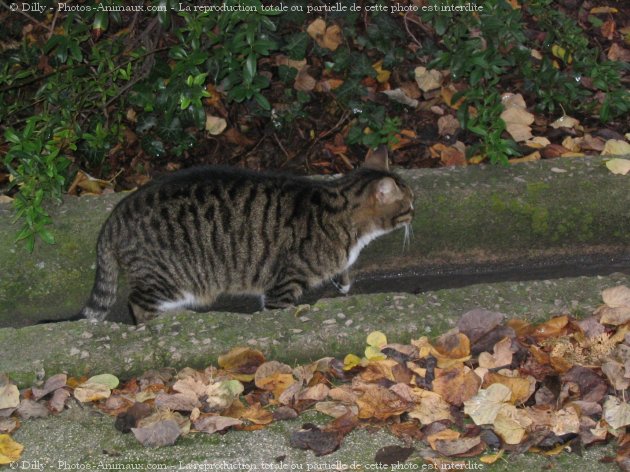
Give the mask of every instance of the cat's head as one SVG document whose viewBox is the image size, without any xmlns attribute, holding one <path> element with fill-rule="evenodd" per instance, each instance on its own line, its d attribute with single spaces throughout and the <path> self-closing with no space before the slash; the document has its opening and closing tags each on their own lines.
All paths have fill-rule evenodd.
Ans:
<svg viewBox="0 0 630 472">
<path fill-rule="evenodd" d="M 414 207 L 413 203 L 414 197 L 412 190 L 399 176 L 389 171 L 387 147 L 381 146 L 375 150 L 369 151 L 362 169 L 357 172 L 364 181 L 357 201 L 358 207 L 355 216 L 355 221 L 363 232 L 381 231 L 385 233 L 404 226 L 409 229 L 414 213 Z"/>
</svg>

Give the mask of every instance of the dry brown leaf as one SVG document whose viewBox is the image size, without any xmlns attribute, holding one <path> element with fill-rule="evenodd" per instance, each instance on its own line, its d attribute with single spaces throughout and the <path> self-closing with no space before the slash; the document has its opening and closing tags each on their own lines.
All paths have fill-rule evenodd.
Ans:
<svg viewBox="0 0 630 472">
<path fill-rule="evenodd" d="M 506 337 L 494 345 L 493 355 L 487 352 L 480 353 L 478 358 L 479 366 L 485 368 L 492 369 L 509 365 L 512 363 L 512 340 Z"/>
<path fill-rule="evenodd" d="M 473 437 L 467 437 L 450 440 L 439 440 L 435 441 L 435 449 L 441 454 L 447 456 L 454 456 L 463 454 L 478 446 L 481 442 L 481 439 L 478 435 Z"/>
<path fill-rule="evenodd" d="M 477 392 L 481 384 L 481 380 L 470 368 L 465 367 L 462 363 L 446 369 L 436 369 L 435 374 L 435 378 L 432 383 L 433 391 L 441 395 L 444 400 L 453 405 L 460 406 L 467 400 L 473 397 Z"/>
<path fill-rule="evenodd" d="M 614 430 L 630 424 L 630 405 L 626 402 L 614 396 L 607 396 L 603 406 L 603 418 Z"/>
<path fill-rule="evenodd" d="M 566 115 L 562 116 L 549 125 L 555 129 L 561 128 L 578 129 L 579 127 L 579 121 L 576 119 Z"/>
<path fill-rule="evenodd" d="M 609 60 L 614 61 L 626 62 L 630 62 L 630 50 L 625 48 L 621 46 L 615 42 L 611 46 L 608 52 L 607 56 Z"/>
<path fill-rule="evenodd" d="M 506 386 L 499 383 L 491 384 L 487 389 L 481 389 L 476 396 L 464 402 L 464 413 L 470 416 L 473 421 L 478 425 L 491 424 L 493 423 L 501 407 L 508 402 L 512 394 L 511 390 Z"/>
<path fill-rule="evenodd" d="M 443 430 L 442 430 L 427 436 L 426 439 L 432 449 L 436 450 L 438 441 L 442 441 L 455 440 L 461 437 L 461 433 L 459 432 L 448 428 Z"/>
<path fill-rule="evenodd" d="M 448 420 L 453 420 L 450 410 L 450 406 L 439 394 L 426 390 L 415 388 L 413 391 L 416 398 L 416 404 L 409 413 L 409 417 L 417 419 L 421 422 L 422 425 L 427 425 L 437 421 Z"/>
<path fill-rule="evenodd" d="M 260 351 L 245 347 L 235 347 L 227 353 L 219 356 L 218 361 L 218 366 L 229 372 L 238 380 L 247 382 L 253 380 L 255 372 L 259 366 L 265 362 L 264 355 Z"/>
<path fill-rule="evenodd" d="M 395 393 L 386 388 L 375 385 L 369 385 L 362 396 L 357 399 L 357 405 L 359 409 L 358 417 L 363 419 L 372 418 L 379 420 L 384 420 L 392 416 L 400 415 L 412 407 L 410 403 L 405 401 Z"/>
<path fill-rule="evenodd" d="M 536 380 L 531 376 L 522 377 L 518 376 L 518 372 L 513 373 L 513 376 L 503 375 L 506 371 L 502 369 L 501 373 L 495 372 L 488 372 L 484 378 L 484 387 L 498 383 L 502 384 L 509 388 L 512 393 L 509 402 L 513 404 L 522 404 L 534 393 L 536 385 Z"/>
<path fill-rule="evenodd" d="M 193 425 L 195 430 L 211 434 L 218 431 L 222 431 L 232 426 L 238 426 L 243 424 L 242 421 L 237 419 L 223 416 L 207 416 L 199 419 L 195 421 Z"/>
<path fill-rule="evenodd" d="M 241 417 L 255 424 L 264 425 L 271 423 L 273 420 L 273 414 L 269 411 L 263 408 L 260 403 L 255 403 L 255 404 L 246 409 L 241 415 Z"/>
<path fill-rule="evenodd" d="M 443 116 L 438 119 L 438 132 L 440 136 L 444 136 L 453 135 L 460 129 L 460 124 L 458 120 L 453 116 L 449 114 Z"/>
<path fill-rule="evenodd" d="M 309 74 L 308 67 L 303 67 L 296 76 L 294 83 L 294 89 L 300 91 L 309 92 L 313 90 L 317 85 L 317 81 L 314 77 Z"/>
<path fill-rule="evenodd" d="M 437 70 L 431 70 L 421 66 L 415 68 L 414 75 L 415 73 L 415 79 L 418 86 L 423 92 L 428 92 L 440 88 L 443 81 L 442 74 Z"/>
<path fill-rule="evenodd" d="M 92 402 L 108 398 L 111 394 L 111 390 L 106 385 L 100 384 L 95 383 L 95 384 L 84 383 L 79 387 L 75 388 L 73 394 L 76 399 L 83 403 L 88 402 Z"/>
<path fill-rule="evenodd" d="M 311 38 L 315 40 L 320 47 L 334 51 L 336 50 L 343 41 L 342 29 L 337 25 L 326 26 L 326 22 L 322 19 L 318 18 L 311 23 L 307 28 L 307 33 Z"/>
<path fill-rule="evenodd" d="M 131 430 L 138 441 L 145 447 L 160 447 L 174 444 L 181 433 L 180 428 L 176 421 L 172 420 L 161 420 L 150 425 L 133 429 Z"/>
<path fill-rule="evenodd" d="M 513 404 L 502 403 L 493 422 L 494 432 L 501 437 L 504 442 L 512 445 L 521 443 L 525 435 L 526 429 L 530 426 L 532 422 L 526 414 L 522 411 L 517 409 Z"/>
</svg>

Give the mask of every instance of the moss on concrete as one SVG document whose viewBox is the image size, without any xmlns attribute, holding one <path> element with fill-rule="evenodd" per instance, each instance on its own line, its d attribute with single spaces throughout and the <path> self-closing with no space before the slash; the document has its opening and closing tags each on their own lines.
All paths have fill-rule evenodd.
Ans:
<svg viewBox="0 0 630 472">
<path fill-rule="evenodd" d="M 545 319 L 554 314 L 569 313 L 576 315 L 589 314 L 601 303 L 600 291 L 604 288 L 620 284 L 630 285 L 630 275 L 615 274 L 607 277 L 583 277 L 545 281 L 507 282 L 428 292 L 419 295 L 403 294 L 372 294 L 320 300 L 308 310 L 296 314 L 295 309 L 262 312 L 251 315 L 212 312 L 207 314 L 187 313 L 165 315 L 141 327 L 108 322 L 94 323 L 84 321 L 0 329 L 0 345 L 4 348 L 0 360 L 0 372 L 6 372 L 21 388 L 32 385 L 33 381 L 61 372 L 76 376 L 112 373 L 126 379 L 152 368 L 168 367 L 181 368 L 186 366 L 203 368 L 215 362 L 218 356 L 236 346 L 250 346 L 261 350 L 269 358 L 291 363 L 308 362 L 324 356 L 342 357 L 351 352 L 362 355 L 367 334 L 377 329 L 386 333 L 390 341 L 404 343 L 424 335 L 435 336 L 453 327 L 463 313 L 478 307 L 504 312 L 509 317 L 520 317 L 531 321 Z"/>
</svg>

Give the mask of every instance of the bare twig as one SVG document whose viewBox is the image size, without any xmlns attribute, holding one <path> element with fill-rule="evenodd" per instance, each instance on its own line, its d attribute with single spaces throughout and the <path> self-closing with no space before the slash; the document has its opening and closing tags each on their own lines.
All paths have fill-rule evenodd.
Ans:
<svg viewBox="0 0 630 472">
<path fill-rule="evenodd" d="M 276 133 L 274 131 L 273 136 L 274 138 L 277 143 L 285 155 L 287 160 L 288 161 L 292 159 L 292 158 L 288 153 L 285 148 L 282 144 L 278 137 Z"/>
<path fill-rule="evenodd" d="M 50 39 L 54 33 L 54 31 L 58 17 L 59 13 L 59 9 L 56 9 L 55 11 L 48 36 L 48 39 Z"/>
<path fill-rule="evenodd" d="M 411 31 L 408 24 L 408 16 L 409 12 L 407 12 L 403 17 L 405 29 L 408 34 L 417 45 L 422 48 L 422 44 Z M 416 24 L 418 23 L 413 22 Z"/>
</svg>

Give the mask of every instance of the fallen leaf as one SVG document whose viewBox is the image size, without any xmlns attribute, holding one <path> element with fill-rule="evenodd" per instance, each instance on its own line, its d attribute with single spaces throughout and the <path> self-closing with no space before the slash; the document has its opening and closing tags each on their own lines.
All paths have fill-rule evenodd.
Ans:
<svg viewBox="0 0 630 472">
<path fill-rule="evenodd" d="M 481 456 L 479 459 L 483 464 L 492 464 L 503 457 L 504 451 L 502 448 L 498 453 L 494 454 Z"/>
<path fill-rule="evenodd" d="M 67 374 L 58 374 L 51 377 L 47 380 L 42 388 L 32 388 L 33 398 L 34 400 L 38 400 L 45 396 L 66 385 L 67 378 Z"/>
<path fill-rule="evenodd" d="M 512 445 L 521 443 L 525 435 L 526 429 L 532 422 L 523 412 L 518 410 L 513 404 L 502 403 L 493 422 L 493 428 L 496 434 L 499 435 L 504 442 Z"/>
<path fill-rule="evenodd" d="M 382 84 L 388 82 L 391 74 L 391 71 L 386 70 L 382 68 L 383 64 L 383 60 L 380 60 L 373 64 L 372 63 L 372 67 L 376 72 L 377 74 L 376 81 Z"/>
<path fill-rule="evenodd" d="M 259 366 L 265 362 L 264 355 L 260 351 L 245 347 L 235 347 L 227 353 L 219 356 L 218 361 L 219 367 L 232 374 L 238 380 L 248 382 L 254 379 L 254 375 Z"/>
<path fill-rule="evenodd" d="M 438 119 L 438 132 L 440 136 L 444 136 L 453 135 L 460 129 L 460 124 L 458 120 L 453 116 L 449 114 L 443 116 Z"/>
<path fill-rule="evenodd" d="M 140 421 L 141 420 L 151 415 L 152 409 L 148 404 L 137 402 L 136 401 L 128 410 L 117 415 L 115 423 L 115 428 L 123 433 L 127 433 L 131 431 L 131 429 L 137 427 Z"/>
<path fill-rule="evenodd" d="M 382 93 L 386 95 L 391 100 L 416 109 L 419 105 L 419 101 L 417 99 L 409 97 L 406 93 L 402 88 L 397 88 L 395 89 L 382 91 Z"/>
<path fill-rule="evenodd" d="M 607 56 L 609 60 L 614 61 L 626 62 L 630 62 L 630 50 L 625 48 L 614 42 L 609 49 Z M 628 41 L 625 43 L 630 44 Z"/>
<path fill-rule="evenodd" d="M 628 142 L 616 139 L 609 139 L 605 144 L 604 148 L 600 154 L 605 156 L 608 155 L 614 156 L 619 155 L 626 155 L 630 154 L 630 145 Z M 624 168 L 625 166 L 628 164 L 624 164 Z"/>
<path fill-rule="evenodd" d="M 244 386 L 237 380 L 224 381 L 216 382 L 208 386 L 206 390 L 206 402 L 210 411 L 221 411 L 229 407 L 238 397 L 244 390 Z"/>
<path fill-rule="evenodd" d="M 609 382 L 614 389 L 619 390 L 627 390 L 630 386 L 630 379 L 624 377 L 626 372 L 624 365 L 616 361 L 612 360 L 609 360 L 602 364 L 601 369 L 606 376 Z"/>
<path fill-rule="evenodd" d="M 206 114 L 205 126 L 205 130 L 211 135 L 219 135 L 225 130 L 227 126 L 227 122 L 224 118 L 218 117 L 212 115 Z"/>
<path fill-rule="evenodd" d="M 412 447 L 403 447 L 396 445 L 381 447 L 375 454 L 374 463 L 379 464 L 386 465 L 403 464 L 411 455 L 416 450 Z"/>
<path fill-rule="evenodd" d="M 195 408 L 201 407 L 201 403 L 195 394 L 192 392 L 169 394 L 162 392 L 155 397 L 155 405 L 159 408 L 175 411 L 191 411 Z"/>
<path fill-rule="evenodd" d="M 7 434 L 0 434 L 0 464 L 6 465 L 11 464 L 19 460 L 21 456 L 23 450 L 23 446 L 15 441 Z"/>
<path fill-rule="evenodd" d="M 484 379 L 484 387 L 498 383 L 502 384 L 509 388 L 512 393 L 509 402 L 513 404 L 520 404 L 525 403 L 530 396 L 534 393 L 536 386 L 536 381 L 534 377 L 530 376 L 521 377 L 517 370 L 515 371 L 512 376 L 502 374 L 508 372 L 504 369 L 499 372 L 488 372 Z"/>
<path fill-rule="evenodd" d="M 166 446 L 174 444 L 181 433 L 180 428 L 176 421 L 172 420 L 163 420 L 154 423 L 148 426 L 137 428 L 132 428 L 131 430 L 137 440 L 145 447 L 157 447 Z"/>
<path fill-rule="evenodd" d="M 479 436 L 475 436 L 473 437 L 468 437 L 451 440 L 439 440 L 435 441 L 435 449 L 441 454 L 447 456 L 453 456 L 466 453 L 480 444 L 481 440 Z"/>
<path fill-rule="evenodd" d="M 23 399 L 17 409 L 17 412 L 20 417 L 24 419 L 37 418 L 43 418 L 48 416 L 49 412 L 45 405 L 38 403 L 35 401 L 27 399 Z"/>
<path fill-rule="evenodd" d="M 606 167 L 614 174 L 625 175 L 630 172 L 630 159 L 613 158 L 606 162 Z"/>
<path fill-rule="evenodd" d="M 119 384 L 119 379 L 115 376 L 111 374 L 101 374 L 89 378 L 85 383 L 88 384 L 98 384 L 103 385 L 107 387 L 111 390 L 115 389 Z"/>
<path fill-rule="evenodd" d="M 604 303 L 610 307 L 614 308 L 619 307 L 630 306 L 630 288 L 623 285 L 612 287 L 602 290 L 602 299 Z"/>
<path fill-rule="evenodd" d="M 93 384 L 87 383 L 82 383 L 79 387 L 75 388 L 73 394 L 76 399 L 82 403 L 98 401 L 99 400 L 108 398 L 111 394 L 110 388 L 105 385 L 97 383 Z"/>
<path fill-rule="evenodd" d="M 414 395 L 417 397 L 416 404 L 408 414 L 410 418 L 418 419 L 422 425 L 427 425 L 437 421 L 448 420 L 453 420 L 450 410 L 450 405 L 438 394 L 427 390 L 419 389 L 414 389 Z"/>
<path fill-rule="evenodd" d="M 230 427 L 242 425 L 242 421 L 237 419 L 223 416 L 207 416 L 197 420 L 193 423 L 194 429 L 208 434 L 212 434 L 218 431 L 222 431 Z"/>
<path fill-rule="evenodd" d="M 415 68 L 414 73 L 416 82 L 419 88 L 424 92 L 428 92 L 435 89 L 440 88 L 443 81 L 442 74 L 437 70 L 430 70 L 424 67 L 420 66 Z"/>
<path fill-rule="evenodd" d="M 293 377 L 291 366 L 275 361 L 269 361 L 264 363 L 257 369 L 254 377 L 255 385 L 261 389 L 273 392 L 275 398 L 279 398 L 282 393 L 291 385 L 296 381 Z"/>
<path fill-rule="evenodd" d="M 19 391 L 16 385 L 12 384 L 7 384 L 0 387 L 0 410 L 10 408 L 16 408 L 19 404 Z"/>
<path fill-rule="evenodd" d="M 242 418 L 246 419 L 254 424 L 263 425 L 271 423 L 273 420 L 273 416 L 271 412 L 263 408 L 260 403 L 256 403 L 248 408 L 241 414 Z"/>
<path fill-rule="evenodd" d="M 436 450 L 438 441 L 445 441 L 458 439 L 461 435 L 461 433 L 450 428 L 446 428 L 441 430 L 434 433 L 427 435 L 426 440 L 432 449 Z"/>
<path fill-rule="evenodd" d="M 491 384 L 487 389 L 481 389 L 476 396 L 464 402 L 464 413 L 470 416 L 473 421 L 478 425 L 492 424 L 502 406 L 508 402 L 512 394 L 508 387 L 499 383 Z"/>
<path fill-rule="evenodd" d="M 14 417 L 10 417 L 6 418 L 0 417 L 0 433 L 11 433 L 19 427 L 20 423 L 18 419 Z"/>
<path fill-rule="evenodd" d="M 494 345 L 494 354 L 490 354 L 487 352 L 480 353 L 478 358 L 479 366 L 485 368 L 492 369 L 509 365 L 512 363 L 512 349 L 511 351 L 512 340 L 506 337 Z"/>
<path fill-rule="evenodd" d="M 551 127 L 555 129 L 562 128 L 577 129 L 579 125 L 579 121 L 572 117 L 565 115 L 562 116 L 550 124 Z"/>
<path fill-rule="evenodd" d="M 293 89 L 300 91 L 309 92 L 313 90 L 317 86 L 317 81 L 314 77 L 309 74 L 308 67 L 304 67 L 299 70 L 294 81 Z"/>
<path fill-rule="evenodd" d="M 463 402 L 473 397 L 477 392 L 481 384 L 481 380 L 473 371 L 461 364 L 445 369 L 436 369 L 436 376 L 432 384 L 434 392 L 440 394 L 442 398 L 452 405 L 461 406 Z"/>
<path fill-rule="evenodd" d="M 326 23 L 323 19 L 319 18 L 310 23 L 306 31 L 311 38 L 315 40 L 320 47 L 334 51 L 336 50 L 343 40 L 343 37 L 340 26 L 336 25 L 326 26 Z"/>
<path fill-rule="evenodd" d="M 630 405 L 616 397 L 612 396 L 607 396 L 603 406 L 603 418 L 614 430 L 630 424 Z"/>
<path fill-rule="evenodd" d="M 349 405 L 336 401 L 321 401 L 315 404 L 315 410 L 334 418 L 338 418 L 350 413 L 356 416 L 358 415 L 358 407 L 355 405 Z"/>
<path fill-rule="evenodd" d="M 603 6 L 601 7 L 594 7 L 588 12 L 593 15 L 598 14 L 609 14 L 618 13 L 618 9 L 613 7 Z"/>
<path fill-rule="evenodd" d="M 338 449 L 341 443 L 341 437 L 338 433 L 330 431 L 323 431 L 314 426 L 312 428 L 299 430 L 292 433 L 290 437 L 290 443 L 291 447 L 308 450 L 312 450 L 316 456 L 328 455 Z"/>
</svg>

